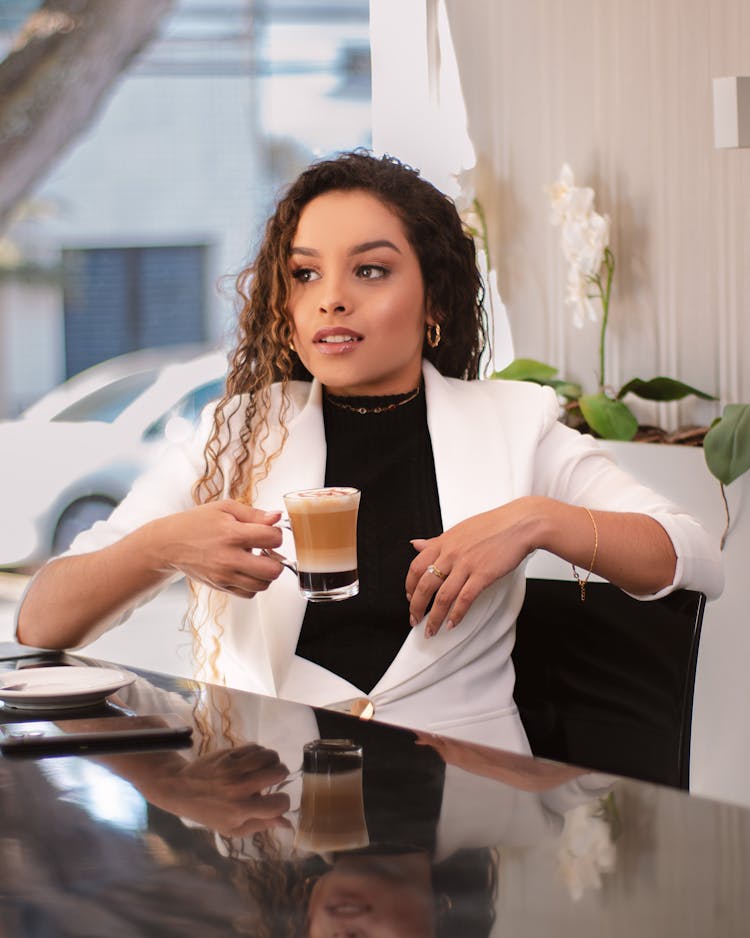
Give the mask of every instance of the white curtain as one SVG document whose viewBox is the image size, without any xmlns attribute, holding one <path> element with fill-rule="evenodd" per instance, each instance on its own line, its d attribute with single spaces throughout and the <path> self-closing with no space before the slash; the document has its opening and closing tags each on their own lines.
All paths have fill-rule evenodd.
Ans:
<svg viewBox="0 0 750 938">
<path fill-rule="evenodd" d="M 482 193 L 475 190 L 475 151 L 468 134 L 466 111 L 444 0 L 371 0 L 372 102 L 373 150 L 391 154 L 419 169 L 422 175 L 454 199 L 465 221 L 478 232 L 477 243 L 487 294 L 493 354 L 487 365 L 490 371 L 500 369 L 513 360 L 513 345 L 508 316 L 500 295 L 494 269 L 488 272 L 480 221 L 475 209 L 475 199 L 483 206 Z"/>
</svg>

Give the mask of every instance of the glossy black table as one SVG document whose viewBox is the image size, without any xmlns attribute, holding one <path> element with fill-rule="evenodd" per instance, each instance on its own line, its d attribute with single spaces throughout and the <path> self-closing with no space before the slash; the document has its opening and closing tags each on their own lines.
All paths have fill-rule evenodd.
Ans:
<svg viewBox="0 0 750 938">
<path fill-rule="evenodd" d="M 655 786 L 617 778 L 221 688 L 141 671 L 138 679 L 95 712 L 179 713 L 194 726 L 192 747 L 0 758 L 0 937 L 129 936 L 366 936 L 564 936 L 744 936 L 750 934 L 750 811 Z M 317 852 L 294 845 L 300 797 L 302 745 L 318 737 L 351 739 L 361 744 L 368 847 Z M 0 670 L 61 663 L 82 667 L 92 664 L 87 658 L 49 654 L 14 659 L 18 646 L 0 646 Z M 30 718 L 29 714 L 0 708 L 0 723 Z"/>
</svg>

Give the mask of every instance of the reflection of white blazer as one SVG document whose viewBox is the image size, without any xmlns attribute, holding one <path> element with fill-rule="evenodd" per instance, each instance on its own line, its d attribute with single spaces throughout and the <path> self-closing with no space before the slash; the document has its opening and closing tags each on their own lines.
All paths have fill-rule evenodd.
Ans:
<svg viewBox="0 0 750 938">
<path fill-rule="evenodd" d="M 597 800 L 610 790 L 615 779 L 601 773 L 583 773 L 555 787 L 534 791 L 518 787 L 511 782 L 475 774 L 454 764 L 446 764 L 441 806 L 436 828 L 435 859 L 440 861 L 460 849 L 503 846 L 531 846 L 559 836 L 562 831 L 565 813 L 571 809 Z M 204 733 L 212 734 L 207 752 L 215 752 L 231 746 L 254 742 L 274 751 L 292 773 L 283 787 L 291 803 L 287 816 L 295 827 L 275 831 L 283 854 L 292 850 L 303 781 L 296 772 L 302 764 L 304 744 L 318 736 L 320 730 L 314 713 L 310 708 L 260 697 L 228 700 L 220 690 L 205 698 L 200 731 L 193 734 L 192 752 L 181 751 L 188 760 L 198 756 L 206 741 Z M 140 677 L 136 682 L 118 692 L 118 700 L 136 712 L 178 712 L 189 725 L 195 723 L 193 704 L 173 692 L 166 692 Z M 238 856 L 259 856 L 251 838 L 233 838 L 232 845 Z M 227 855 L 227 841 L 216 835 L 216 846 L 222 854 Z M 394 842 L 399 843 L 399 829 L 393 829 Z M 182 818 L 190 827 L 195 825 L 189 818 Z M 364 757 L 367 762 L 369 750 L 365 747 Z"/>
<path fill-rule="evenodd" d="M 444 527 L 523 495 L 540 494 L 593 508 L 644 512 L 656 518 L 666 529 L 679 555 L 674 586 L 689 586 L 714 595 L 723 585 L 719 548 L 697 522 L 620 471 L 593 441 L 558 423 L 558 405 L 554 392 L 526 383 L 446 379 L 425 362 L 424 371 L 427 413 Z M 387 671 L 368 696 L 375 704 L 376 718 L 523 751 L 527 746 L 512 697 L 514 676 L 510 658 L 516 616 L 524 597 L 524 575 L 521 568 L 482 592 L 459 627 L 426 640 L 420 628 L 412 630 Z M 218 617 L 222 636 L 219 667 L 228 685 L 316 705 L 340 704 L 365 692 L 338 676 L 294 654 L 305 607 L 293 577 L 285 571 L 269 589 L 251 600 L 229 597 Z M 78 537 L 72 548 L 78 553 L 104 546 L 152 518 L 191 506 L 190 488 L 202 465 L 203 428 L 192 448 L 176 450 L 138 482 L 109 520 Z M 320 384 L 293 384 L 293 409 L 287 420 L 289 439 L 254 495 L 254 505 L 280 509 L 284 491 L 323 484 L 326 458 Z M 198 601 L 205 612 L 210 591 L 202 587 Z M 265 446 L 268 453 L 276 449 L 276 428 Z M 208 629 L 218 628 L 208 614 Z M 281 549 L 293 554 L 291 542 Z"/>
</svg>

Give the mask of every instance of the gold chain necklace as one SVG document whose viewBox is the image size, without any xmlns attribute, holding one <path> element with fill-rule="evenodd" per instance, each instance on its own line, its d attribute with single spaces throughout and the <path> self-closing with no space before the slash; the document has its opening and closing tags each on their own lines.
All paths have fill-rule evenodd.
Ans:
<svg viewBox="0 0 750 938">
<path fill-rule="evenodd" d="M 334 406 L 340 409 L 360 414 L 378 414 L 394 410 L 414 400 L 419 394 L 421 389 L 421 385 L 402 400 L 385 405 L 380 405 L 373 407 L 355 406 L 338 401 L 333 397 L 327 394 L 327 400 Z"/>
</svg>

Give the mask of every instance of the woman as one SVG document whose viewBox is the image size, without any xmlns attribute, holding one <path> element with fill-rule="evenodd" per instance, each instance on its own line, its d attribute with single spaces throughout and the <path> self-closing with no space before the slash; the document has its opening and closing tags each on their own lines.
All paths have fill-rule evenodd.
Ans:
<svg viewBox="0 0 750 938">
<path fill-rule="evenodd" d="M 196 590 L 191 622 L 198 641 L 198 675 L 262 693 L 343 709 L 367 694 L 378 718 L 523 751 L 528 747 L 513 702 L 512 642 L 515 619 L 524 595 L 524 558 L 540 547 L 585 570 L 592 570 L 644 599 L 687 585 L 715 596 L 722 586 L 720 554 L 714 541 L 692 519 L 618 470 L 590 439 L 560 425 L 554 392 L 525 383 L 477 381 L 486 335 L 474 246 L 449 199 L 398 161 L 355 152 L 309 167 L 289 189 L 269 221 L 256 263 L 239 276 L 239 337 L 224 396 L 193 449 L 178 450 L 140 481 L 108 521 L 79 536 L 70 555 L 52 561 L 33 582 L 19 611 L 18 636 L 23 643 L 69 648 L 89 641 L 179 574 L 187 575 Z M 285 491 L 324 484 L 358 486 L 362 491 L 359 526 L 360 596 L 343 603 L 306 605 L 279 562 L 264 553 L 284 546 L 278 507 Z"/>
</svg>

